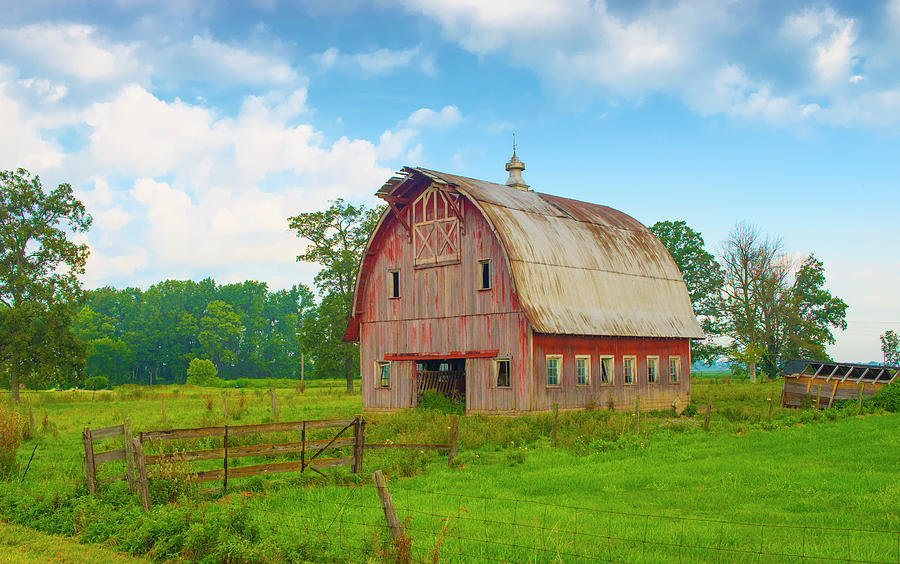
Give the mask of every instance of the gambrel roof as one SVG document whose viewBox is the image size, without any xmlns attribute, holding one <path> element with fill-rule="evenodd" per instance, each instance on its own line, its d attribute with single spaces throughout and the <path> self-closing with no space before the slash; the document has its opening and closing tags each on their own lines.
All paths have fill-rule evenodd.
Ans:
<svg viewBox="0 0 900 564">
<path fill-rule="evenodd" d="M 481 211 L 503 246 L 519 301 L 535 333 L 554 334 L 627 336 L 700 339 L 705 337 L 697 321 L 681 274 L 666 248 L 646 227 L 626 214 L 608 207 L 421 168 L 405 168 L 379 190 L 378 195 L 390 203 L 430 185 L 455 190 Z M 386 211 L 376 232 L 387 217 L 397 212 L 396 204 Z M 360 284 L 366 280 L 358 280 L 356 300 L 362 299 Z M 361 304 L 354 300 L 354 319 Z"/>
</svg>

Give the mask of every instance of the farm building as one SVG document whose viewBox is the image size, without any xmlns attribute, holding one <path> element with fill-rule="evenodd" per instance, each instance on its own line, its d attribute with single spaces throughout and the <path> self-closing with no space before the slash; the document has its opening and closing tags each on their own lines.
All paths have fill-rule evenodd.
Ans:
<svg viewBox="0 0 900 564">
<path fill-rule="evenodd" d="M 893 382 L 900 373 L 900 368 L 895 367 L 867 364 L 856 364 L 794 359 L 789 362 L 780 373 L 784 380 L 781 403 L 782 407 L 799 407 L 805 404 L 816 406 L 820 408 L 830 408 L 835 400 L 857 399 L 860 393 L 865 397 L 872 396 L 882 387 Z"/>
<path fill-rule="evenodd" d="M 703 338 L 681 274 L 663 244 L 640 222 L 612 208 L 532 191 L 521 178 L 524 165 L 514 154 L 506 167 L 510 177 L 504 185 L 418 168 L 404 168 L 376 193 L 389 204 L 369 240 L 360 264 L 354 300 L 345 340 L 360 342 L 363 407 L 372 410 L 390 410 L 415 406 L 421 393 L 432 388 L 465 399 L 467 412 L 521 412 L 585 407 L 633 408 L 638 393 L 642 409 L 682 408 L 690 401 L 690 341 Z"/>
</svg>

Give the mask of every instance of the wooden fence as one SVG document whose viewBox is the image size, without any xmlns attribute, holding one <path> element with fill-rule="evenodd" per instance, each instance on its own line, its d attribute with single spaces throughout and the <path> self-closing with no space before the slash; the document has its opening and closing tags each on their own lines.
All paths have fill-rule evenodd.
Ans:
<svg viewBox="0 0 900 564">
<path fill-rule="evenodd" d="M 323 475 L 321 469 L 349 466 L 354 474 L 362 470 L 364 449 L 406 449 L 447 451 L 450 465 L 457 454 L 458 420 L 456 416 L 452 416 L 449 443 L 442 444 L 365 443 L 365 420 L 359 416 L 351 419 L 316 420 L 248 425 L 228 425 L 208 427 L 139 432 L 137 437 L 132 439 L 128 421 L 121 425 L 92 431 L 85 427 L 85 465 L 89 493 L 96 492 L 96 464 L 125 458 L 128 470 L 126 474 L 107 479 L 103 482 L 127 479 L 133 491 L 139 491 L 144 509 L 149 511 L 150 503 L 147 467 L 167 463 L 178 463 L 208 460 L 222 460 L 222 468 L 188 472 L 192 480 L 199 482 L 222 481 L 223 492 L 227 487 L 228 479 L 311 470 Z M 171 440 L 187 440 L 211 437 L 222 438 L 222 447 L 187 451 L 179 451 L 146 455 L 144 446 Z M 298 433 L 300 441 L 277 443 L 242 445 L 229 445 L 229 438 L 279 432 Z M 230 460 L 247 457 L 280 455 L 299 454 L 299 460 L 240 466 L 229 465 Z M 93 454 L 91 436 L 95 440 L 119 436 L 126 437 L 123 449 L 97 454 Z M 339 429 L 333 436 L 309 440 L 307 433 L 312 430 Z M 351 447 L 351 456 L 320 457 L 325 451 Z M 352 431 L 352 435 L 345 436 L 346 431 Z"/>
<path fill-rule="evenodd" d="M 129 419 L 125 419 L 123 424 L 94 430 L 85 427 L 82 436 L 85 451 L 84 460 L 86 481 L 88 490 L 91 494 L 95 493 L 97 482 L 97 469 L 99 465 L 125 459 L 125 473 L 102 479 L 101 482 L 126 481 L 134 492 L 135 484 L 135 474 L 132 438 Z M 123 448 L 98 453 L 94 451 L 93 443 L 100 440 L 119 437 L 123 437 Z"/>
</svg>

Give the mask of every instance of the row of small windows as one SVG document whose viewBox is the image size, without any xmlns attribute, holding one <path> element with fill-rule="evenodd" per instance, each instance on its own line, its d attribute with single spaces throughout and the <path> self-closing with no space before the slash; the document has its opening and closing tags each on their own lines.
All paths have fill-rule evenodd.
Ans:
<svg viewBox="0 0 900 564">
<path fill-rule="evenodd" d="M 478 290 L 491 290 L 491 260 L 482 260 L 478 262 Z M 389 298 L 394 299 L 400 298 L 400 270 L 389 270 Z"/>
<path fill-rule="evenodd" d="M 563 355 L 546 355 L 546 381 L 548 387 L 559 387 L 561 380 Z M 591 355 L 575 355 L 575 377 L 577 386 L 589 386 L 591 382 Z M 511 388 L 510 359 L 494 359 L 494 383 L 497 388 Z M 611 384 L 614 380 L 614 357 L 610 355 L 599 356 L 599 374 L 601 386 Z M 376 366 L 377 388 L 391 388 L 390 362 L 377 361 Z M 627 385 L 636 383 L 637 356 L 623 356 L 623 367 L 624 383 Z M 659 383 L 659 356 L 646 356 L 647 383 Z M 669 365 L 668 382 L 674 384 L 680 382 L 681 364 L 681 356 L 668 356 Z"/>
<path fill-rule="evenodd" d="M 546 355 L 546 382 L 548 387 L 556 387 L 560 386 L 563 355 Z M 591 382 L 591 355 L 575 355 L 575 378 L 577 386 L 589 386 Z M 599 360 L 599 375 L 601 384 L 611 384 L 614 380 L 614 357 L 610 355 L 600 355 Z M 637 366 L 637 356 L 622 356 L 624 384 L 634 384 L 636 380 Z M 648 383 L 658 383 L 660 379 L 660 358 L 656 356 L 646 356 L 646 374 Z M 681 356 L 668 356 L 669 365 L 668 382 L 673 384 L 680 382 L 681 363 Z"/>
</svg>

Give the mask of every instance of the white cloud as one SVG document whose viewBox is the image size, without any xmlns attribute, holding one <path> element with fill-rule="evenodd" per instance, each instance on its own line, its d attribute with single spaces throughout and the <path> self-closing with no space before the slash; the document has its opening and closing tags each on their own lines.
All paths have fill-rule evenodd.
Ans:
<svg viewBox="0 0 900 564">
<path fill-rule="evenodd" d="M 429 108 L 421 108 L 412 113 L 406 121 L 407 125 L 415 127 L 445 127 L 458 124 L 461 120 L 462 116 L 458 108 L 454 105 L 447 105 L 437 112 Z"/>
<path fill-rule="evenodd" d="M 246 49 L 232 46 L 207 37 L 194 36 L 188 46 L 178 46 L 172 54 L 175 62 L 190 69 L 190 72 L 225 78 L 233 82 L 244 83 L 266 83 L 283 84 L 292 83 L 298 80 L 297 72 L 286 62 L 275 57 L 252 52 Z"/>
<path fill-rule="evenodd" d="M 26 57 L 31 62 L 64 75 L 88 82 L 109 81 L 146 72 L 138 62 L 134 54 L 140 43 L 116 43 L 100 37 L 95 27 L 81 24 L 67 24 L 41 23 L 14 29 L 0 29 L 0 46 Z"/>
<path fill-rule="evenodd" d="M 313 57 L 323 68 L 342 67 L 368 75 L 377 75 L 386 74 L 410 65 L 415 59 L 420 58 L 420 68 L 425 74 L 434 75 L 436 71 L 433 55 L 420 57 L 420 47 L 397 50 L 383 48 L 367 52 L 350 54 L 341 52 L 338 48 L 332 47 Z"/>
<path fill-rule="evenodd" d="M 41 116 L 34 114 L 7 94 L 8 83 L 0 80 L 0 142 L 0 169 L 12 169 L 20 167 L 38 171 L 59 166 L 63 159 L 63 152 L 57 144 L 43 139 L 40 132 L 42 124 Z"/>
<path fill-rule="evenodd" d="M 857 25 L 854 19 L 839 16 L 832 7 L 817 9 L 806 9 L 787 18 L 784 24 L 783 33 L 808 51 L 811 69 L 817 80 L 826 85 L 849 80 L 857 55 Z"/>
<path fill-rule="evenodd" d="M 56 84 L 46 79 L 41 79 L 33 78 L 23 79 L 18 81 L 20 85 L 33 92 L 45 102 L 52 103 L 60 100 L 66 96 L 68 92 L 68 88 L 63 84 Z"/>
</svg>

